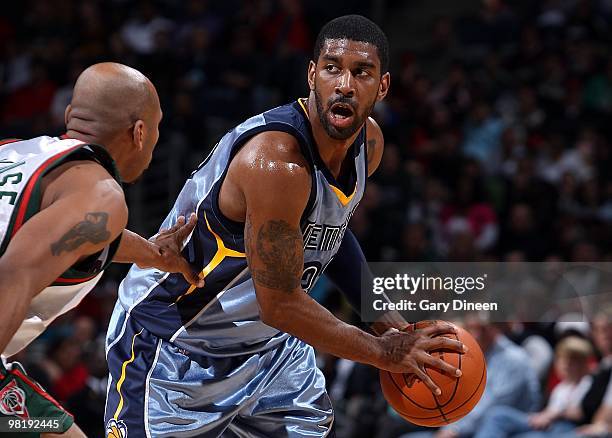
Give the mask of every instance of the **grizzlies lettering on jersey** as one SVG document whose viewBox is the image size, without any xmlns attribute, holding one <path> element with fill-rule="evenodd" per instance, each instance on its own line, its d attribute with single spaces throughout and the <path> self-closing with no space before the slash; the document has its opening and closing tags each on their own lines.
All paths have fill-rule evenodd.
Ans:
<svg viewBox="0 0 612 438">
<path fill-rule="evenodd" d="M 298 140 L 303 154 L 310 164 L 312 175 L 311 195 L 301 223 L 304 242 L 304 272 L 301 286 L 308 292 L 338 250 L 348 223 L 363 194 L 367 178 L 365 138 L 365 128 L 361 130 L 348 152 L 355 162 L 345 187 L 340 187 L 319 156 L 303 103 L 299 101 L 254 116 L 227 133 L 185 184 L 171 212 L 161 227 L 171 226 L 179 216 L 196 211 L 199 220 L 182 253 L 192 264 L 201 268 L 207 284 L 202 288 L 195 288 L 187 283 L 180 274 L 168 274 L 152 269 L 143 269 L 133 266 L 120 287 L 119 299 L 112 317 L 107 340 L 109 349 L 124 333 L 128 318 L 132 318 L 148 331 L 186 351 L 217 357 L 247 354 L 268 349 L 285 340 L 289 336 L 261 322 L 253 283 L 247 265 L 244 243 L 244 224 L 231 221 L 221 213 L 218 203 L 219 192 L 231 160 L 242 145 L 255 135 L 265 131 L 281 131 L 291 134 Z"/>
<path fill-rule="evenodd" d="M 0 257 L 4 254 L 11 239 L 25 222 L 40 210 L 41 196 L 40 186 L 43 176 L 62 163 L 73 160 L 93 160 L 104 166 L 116 180 L 120 181 L 113 160 L 104 149 L 99 146 L 86 144 L 74 139 L 43 136 L 27 140 L 13 140 L 0 142 Z M 18 352 L 44 331 L 47 326 L 58 316 L 76 306 L 81 300 L 95 285 L 101 276 L 101 271 L 110 263 L 119 243 L 119 238 L 102 251 L 77 264 L 63 274 L 50 286 L 34 297 L 30 305 L 25 319 L 2 354 L 9 356 Z"/>
</svg>

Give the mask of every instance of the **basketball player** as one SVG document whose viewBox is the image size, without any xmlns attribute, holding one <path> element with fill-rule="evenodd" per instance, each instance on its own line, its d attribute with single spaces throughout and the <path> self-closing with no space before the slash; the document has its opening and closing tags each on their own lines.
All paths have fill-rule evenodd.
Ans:
<svg viewBox="0 0 612 438">
<path fill-rule="evenodd" d="M 365 261 L 356 240 L 347 230 L 348 221 L 363 195 L 367 176 L 375 170 L 381 160 L 383 140 L 380 128 L 368 115 L 389 90 L 388 44 L 384 33 L 365 17 L 350 15 L 333 20 L 322 28 L 308 70 L 309 97 L 252 117 L 227 133 L 186 183 L 163 226 L 171 226 L 178 215 L 196 209 L 199 221 L 183 252 L 191 263 L 201 266 L 207 284 L 200 289 L 189 285 L 180 276 L 134 266 L 122 284 L 107 335 L 107 357 L 110 373 L 105 417 L 108 437 L 324 437 L 330 433 L 333 415 L 322 374 L 317 368 L 313 348 L 392 371 L 414 373 L 438 391 L 422 368 L 425 363 L 457 376 L 455 368 L 428 355 L 427 350 L 443 347 L 462 352 L 462 344 L 443 337 L 432 337 L 452 330 L 442 323 L 414 335 L 397 331 L 378 337 L 340 321 L 307 294 L 341 246 L 338 264 L 349 267 L 334 279 L 359 303 L 359 270 Z M 404 322 L 391 320 L 377 324 L 378 334 Z"/>
<path fill-rule="evenodd" d="M 180 255 L 180 245 L 196 223 L 193 217 L 187 225 L 182 218 L 173 229 L 161 233 L 152 243 L 125 229 L 128 213 L 119 177 L 127 182 L 133 181 L 148 167 L 158 136 L 158 125 L 162 116 L 159 100 L 153 84 L 138 71 L 120 64 L 104 63 L 87 68 L 78 78 L 71 103 L 66 110 L 66 134 L 61 138 L 43 136 L 34 139 L 5 141 L 0 147 L 0 303 L 0 348 L 3 358 L 17 353 L 43 332 L 54 319 L 74 307 L 96 284 L 111 261 L 130 262 L 185 274 L 194 283 L 202 285 L 189 265 Z M 84 436 L 73 423 L 73 418 L 35 383 L 28 379 L 19 365 L 1 363 L 0 368 L 0 414 L 24 418 L 43 417 L 59 419 L 64 436 Z"/>
</svg>

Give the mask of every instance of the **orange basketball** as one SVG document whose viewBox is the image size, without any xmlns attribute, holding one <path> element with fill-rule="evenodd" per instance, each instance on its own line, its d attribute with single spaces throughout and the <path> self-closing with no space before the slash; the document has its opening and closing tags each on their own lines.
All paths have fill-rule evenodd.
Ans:
<svg viewBox="0 0 612 438">
<path fill-rule="evenodd" d="M 465 330 L 457 326 L 457 335 L 447 334 L 443 336 L 458 340 L 468 347 L 468 353 L 461 354 L 444 350 L 431 352 L 432 356 L 438 357 L 462 371 L 462 376 L 458 378 L 451 377 L 427 366 L 424 370 L 442 391 L 441 396 L 435 396 L 427 386 L 420 380 L 409 374 L 396 374 L 384 370 L 380 370 L 380 379 L 384 396 L 397 413 L 410 422 L 422 426 L 437 427 L 453 423 L 468 414 L 481 398 L 486 384 L 486 366 L 484 356 L 476 340 Z M 422 321 L 410 326 L 407 330 L 421 329 L 437 321 Z"/>
</svg>

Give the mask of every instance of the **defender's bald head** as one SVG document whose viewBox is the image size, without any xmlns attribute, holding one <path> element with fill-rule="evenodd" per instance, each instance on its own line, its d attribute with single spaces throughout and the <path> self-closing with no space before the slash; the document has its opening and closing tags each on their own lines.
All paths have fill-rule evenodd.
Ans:
<svg viewBox="0 0 612 438">
<path fill-rule="evenodd" d="M 80 74 L 74 88 L 72 100 L 66 111 L 66 124 L 68 136 L 108 147 L 123 133 L 127 133 L 131 126 L 138 120 L 144 120 L 159 109 L 159 100 L 155 88 L 149 79 L 138 71 L 130 67 L 116 63 L 107 62 L 90 66 Z"/>
</svg>

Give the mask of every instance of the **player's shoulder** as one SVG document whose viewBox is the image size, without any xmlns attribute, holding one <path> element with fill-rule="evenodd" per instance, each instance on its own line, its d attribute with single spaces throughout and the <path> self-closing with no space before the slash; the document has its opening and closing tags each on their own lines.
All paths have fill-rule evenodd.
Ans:
<svg viewBox="0 0 612 438">
<path fill-rule="evenodd" d="M 367 137 L 366 142 L 368 161 L 368 176 L 372 175 L 378 167 L 382 158 L 384 147 L 384 137 L 381 129 L 377 122 L 372 117 L 368 117 L 366 124 L 366 133 Z"/>
<path fill-rule="evenodd" d="M 310 185 L 310 166 L 301 149 L 298 139 L 294 136 L 288 133 L 280 131 L 265 131 L 254 136 L 248 140 L 235 157 L 236 162 L 245 172 L 261 178 L 288 179 L 297 184 L 304 183 Z"/>
<path fill-rule="evenodd" d="M 373 136 L 383 136 L 382 130 L 376 120 L 370 116 L 367 120 L 367 125 L 366 129 L 368 137 Z"/>
<path fill-rule="evenodd" d="M 127 208 L 124 193 L 121 186 L 104 166 L 94 161 L 84 160 L 76 160 L 63 163 L 47 174 L 43 180 L 43 200 L 42 205 L 48 205 L 58 199 L 68 196 L 92 207 L 98 206 L 107 208 L 117 214 L 127 216 Z"/>
</svg>

